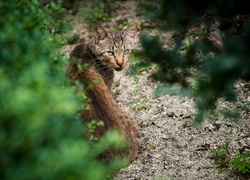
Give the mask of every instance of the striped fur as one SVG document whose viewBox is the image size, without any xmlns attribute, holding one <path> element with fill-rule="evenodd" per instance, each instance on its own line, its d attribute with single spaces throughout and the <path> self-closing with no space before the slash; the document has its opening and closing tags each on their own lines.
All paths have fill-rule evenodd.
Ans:
<svg viewBox="0 0 250 180">
<path fill-rule="evenodd" d="M 100 137 L 108 130 L 113 129 L 117 130 L 124 135 L 127 141 L 131 142 L 131 146 L 123 151 L 110 151 L 103 154 L 103 159 L 107 160 L 116 156 L 123 155 L 127 156 L 131 160 L 135 158 L 138 152 L 139 138 L 139 134 L 137 124 L 129 114 L 129 113 L 121 109 L 113 97 L 110 90 L 112 86 L 114 75 L 114 70 L 122 70 L 127 64 L 132 51 L 134 48 L 135 40 L 138 29 L 135 24 L 120 32 L 108 32 L 103 28 L 99 26 L 95 28 L 94 38 L 87 44 L 81 44 L 75 47 L 75 48 L 70 54 L 71 57 L 79 58 L 81 64 L 87 64 L 87 67 L 80 71 L 78 70 L 78 66 L 76 63 L 72 62 L 67 69 L 67 75 L 72 81 L 77 80 L 83 83 L 86 88 L 91 82 L 94 87 L 87 89 L 86 95 L 91 99 L 89 105 L 91 109 L 82 111 L 82 118 L 83 122 L 87 122 L 93 120 L 93 119 L 98 121 L 102 120 L 104 122 L 104 126 L 98 127 L 95 132 L 95 136 Z M 97 81 L 98 79 L 98 83 L 94 83 Z"/>
</svg>

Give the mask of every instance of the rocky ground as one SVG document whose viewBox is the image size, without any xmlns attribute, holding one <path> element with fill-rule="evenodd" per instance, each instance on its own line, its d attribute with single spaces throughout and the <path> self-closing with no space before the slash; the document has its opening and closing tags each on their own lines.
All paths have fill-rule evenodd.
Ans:
<svg viewBox="0 0 250 180">
<path fill-rule="evenodd" d="M 115 87 L 118 101 L 123 104 L 129 106 L 133 112 L 134 116 L 140 127 L 141 138 L 140 141 L 140 152 L 137 159 L 128 167 L 124 169 L 117 175 L 116 179 L 208 179 L 241 179 L 229 168 L 223 171 L 223 167 L 217 167 L 214 160 L 211 158 L 213 154 L 211 151 L 215 149 L 220 149 L 228 142 L 229 156 L 233 157 L 244 147 L 250 147 L 250 129 L 249 118 L 238 119 L 237 122 L 228 119 L 222 114 L 218 112 L 210 115 L 199 128 L 193 128 L 191 124 L 196 112 L 195 105 L 192 99 L 187 97 L 174 96 L 166 95 L 159 97 L 154 96 L 154 92 L 158 84 L 151 81 L 148 77 L 151 72 L 144 72 L 138 76 L 138 81 L 136 81 L 130 76 L 119 75 L 116 81 L 118 85 Z M 237 105 L 230 103 L 221 101 L 217 109 L 236 109 Z M 144 104 L 141 109 L 137 104 Z M 250 98 L 248 93 L 248 99 Z"/>
<path fill-rule="evenodd" d="M 236 174 L 231 167 L 218 166 L 213 158 L 212 150 L 221 149 L 229 142 L 228 149 L 229 160 L 244 150 L 250 148 L 250 119 L 249 106 L 244 109 L 240 103 L 250 101 L 250 87 L 249 83 L 243 82 L 237 82 L 236 88 L 239 94 L 238 102 L 231 103 L 221 100 L 218 104 L 217 113 L 211 113 L 198 128 L 194 128 L 190 125 L 196 114 L 196 110 L 194 100 L 188 97 L 166 95 L 158 97 L 153 94 L 160 83 L 151 80 L 149 77 L 154 70 L 154 66 L 136 75 L 126 75 L 126 71 L 121 72 L 116 74 L 115 83 L 113 91 L 118 103 L 128 107 L 131 111 L 140 128 L 140 151 L 136 160 L 132 162 L 129 166 L 121 170 L 114 179 L 119 180 L 131 179 L 132 180 L 169 179 L 247 179 L 250 177 L 243 177 Z M 120 22 L 137 23 L 140 25 L 142 31 L 151 34 L 159 33 L 156 28 L 152 28 L 148 22 L 138 13 L 136 1 L 118 1 L 114 6 L 113 17 L 110 22 L 106 22 L 101 24 L 108 29 L 116 28 L 120 29 L 124 26 Z M 89 25 L 84 20 L 77 16 L 69 16 L 72 20 L 73 26 L 72 34 L 79 34 L 81 41 L 88 40 L 91 35 Z M 227 110 L 238 111 L 242 114 L 242 118 L 232 121 L 224 115 L 218 110 Z M 65 50 L 68 51 L 74 47 L 74 44 L 65 46 Z M 171 34 L 167 32 L 163 35 L 170 38 Z"/>
</svg>

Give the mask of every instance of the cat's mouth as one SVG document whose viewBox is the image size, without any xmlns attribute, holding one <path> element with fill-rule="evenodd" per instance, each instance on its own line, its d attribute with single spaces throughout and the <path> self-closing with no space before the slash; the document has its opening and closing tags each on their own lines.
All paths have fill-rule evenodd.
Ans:
<svg viewBox="0 0 250 180">
<path fill-rule="evenodd" d="M 117 71 L 121 71 L 124 67 L 124 64 L 116 64 L 112 67 Z"/>
<path fill-rule="evenodd" d="M 120 71 L 124 68 L 122 67 L 118 67 L 114 68 L 116 71 Z"/>
</svg>

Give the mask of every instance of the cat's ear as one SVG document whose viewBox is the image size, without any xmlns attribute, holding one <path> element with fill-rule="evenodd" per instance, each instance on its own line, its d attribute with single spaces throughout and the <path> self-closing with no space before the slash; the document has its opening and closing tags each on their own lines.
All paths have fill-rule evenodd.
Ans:
<svg viewBox="0 0 250 180">
<path fill-rule="evenodd" d="M 102 27 L 100 26 L 96 26 L 94 32 L 94 34 L 96 41 L 99 41 L 104 39 L 109 36 L 107 31 Z"/>
<path fill-rule="evenodd" d="M 134 39 L 138 31 L 138 27 L 137 24 L 135 24 L 128 26 L 124 31 L 123 29 L 122 35 L 123 33 L 123 37 L 130 39 Z"/>
</svg>

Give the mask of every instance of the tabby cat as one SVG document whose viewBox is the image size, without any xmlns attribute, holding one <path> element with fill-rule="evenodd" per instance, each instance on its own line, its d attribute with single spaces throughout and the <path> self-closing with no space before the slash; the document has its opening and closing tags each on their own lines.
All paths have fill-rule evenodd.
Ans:
<svg viewBox="0 0 250 180">
<path fill-rule="evenodd" d="M 108 130 L 113 129 L 117 130 L 127 138 L 125 139 L 132 144 L 124 151 L 112 151 L 104 153 L 102 159 L 108 159 L 120 155 L 125 155 L 131 160 L 135 158 L 138 152 L 139 136 L 137 124 L 129 114 L 129 113 L 121 109 L 113 97 L 111 91 L 114 75 L 114 70 L 120 71 L 125 68 L 132 51 L 134 49 L 136 36 L 138 29 L 137 25 L 132 25 L 120 32 L 109 32 L 100 26 L 96 27 L 94 31 L 94 36 L 88 44 L 80 44 L 76 46 L 70 54 L 70 57 L 78 58 L 81 64 L 86 64 L 80 72 L 76 63 L 72 62 L 67 69 L 67 75 L 72 81 L 77 80 L 84 84 L 86 88 L 89 83 L 92 83 L 93 87 L 88 89 L 86 93 L 91 100 L 89 104 L 91 109 L 83 111 L 81 117 L 84 123 L 91 120 L 101 121 L 100 120 L 104 121 L 104 126 L 98 127 L 95 132 L 95 136 L 100 137 Z"/>
</svg>

